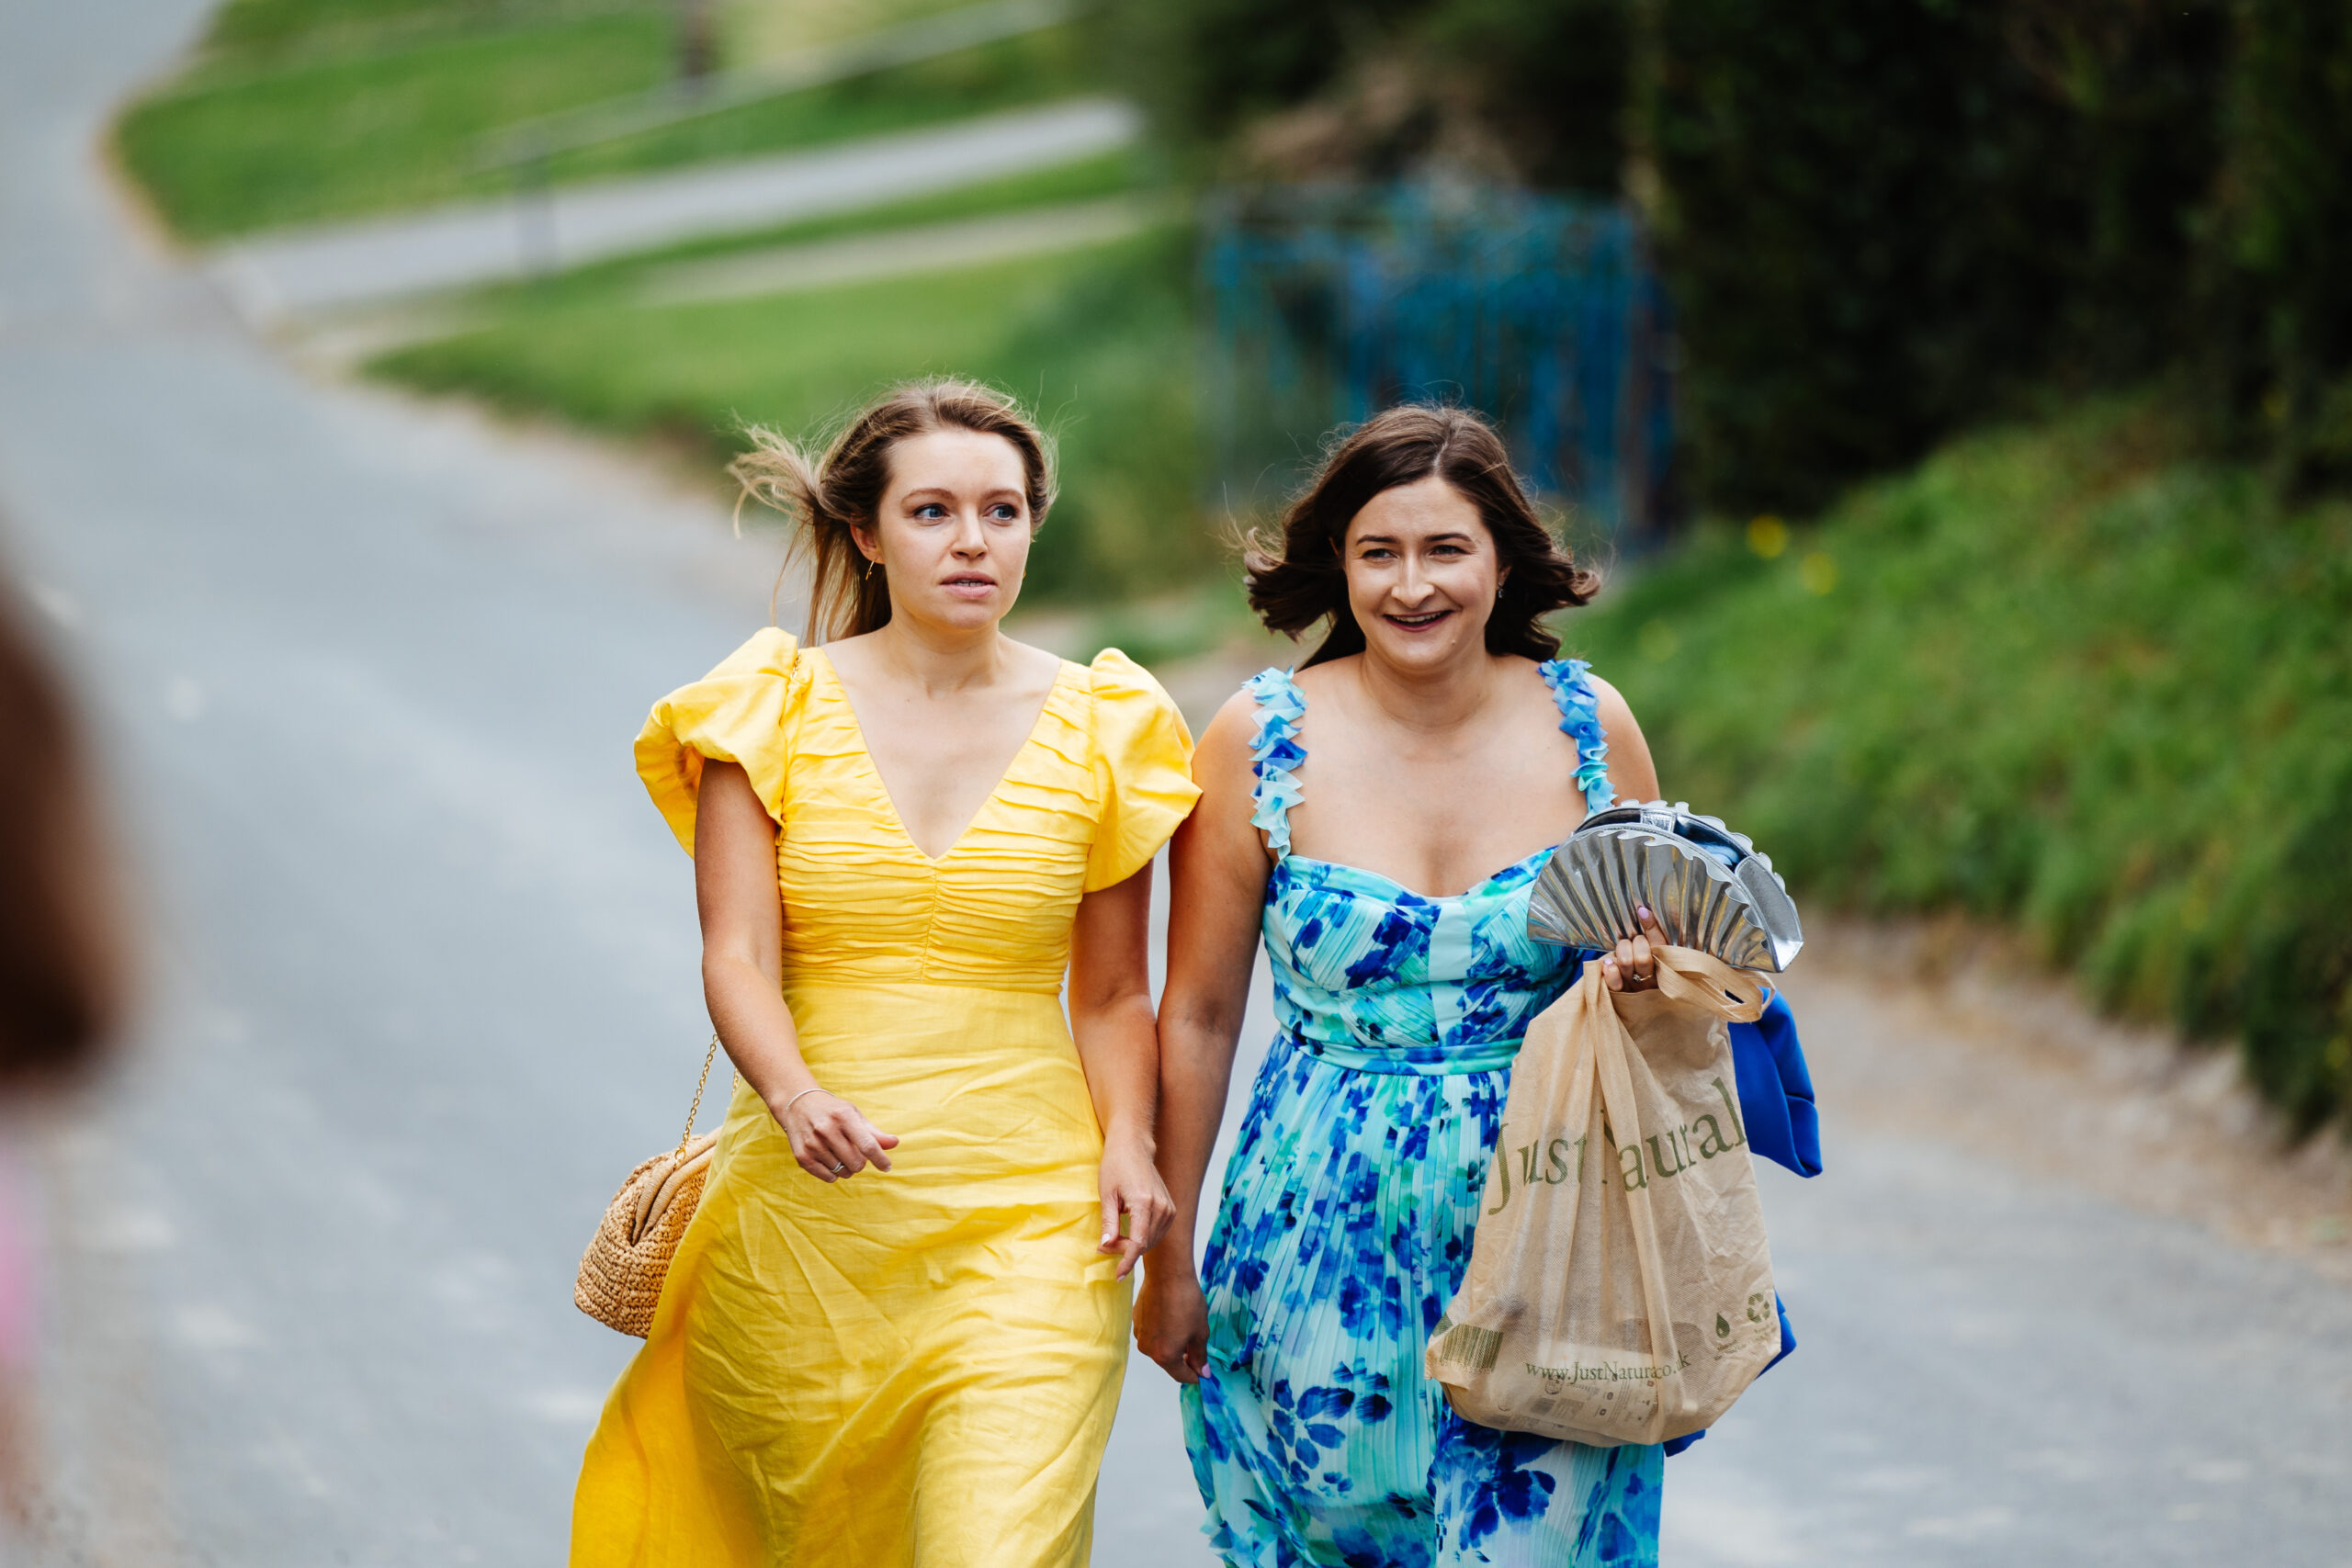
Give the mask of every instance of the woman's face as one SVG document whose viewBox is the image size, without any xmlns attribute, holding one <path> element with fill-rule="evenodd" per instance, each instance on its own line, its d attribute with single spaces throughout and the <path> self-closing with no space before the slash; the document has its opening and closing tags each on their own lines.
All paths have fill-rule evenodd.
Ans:
<svg viewBox="0 0 2352 1568">
<path fill-rule="evenodd" d="M 944 630 L 969 630 L 994 624 L 1010 611 L 1017 597 L 1031 544 L 1032 525 L 1022 457 L 1002 436 L 951 428 L 902 439 L 890 448 L 889 479 L 874 526 L 854 531 L 859 547 L 888 574 L 893 615 Z"/>
<path fill-rule="evenodd" d="M 1434 476 L 1381 492 L 1358 512 L 1348 526 L 1341 548 L 1350 605 L 1366 637 L 1368 652 L 1408 669 L 1431 670 L 1483 651 L 1485 631 L 1502 578 L 1498 551 L 1475 505 L 1441 477 Z"/>
</svg>

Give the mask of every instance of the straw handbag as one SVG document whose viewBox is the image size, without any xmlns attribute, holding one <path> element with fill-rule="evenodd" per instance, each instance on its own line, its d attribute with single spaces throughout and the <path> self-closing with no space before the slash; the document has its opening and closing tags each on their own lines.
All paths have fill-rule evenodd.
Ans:
<svg viewBox="0 0 2352 1568">
<path fill-rule="evenodd" d="M 582 1258 L 575 1286 L 575 1303 L 583 1313 L 615 1330 L 641 1338 L 649 1335 L 670 1265 L 703 1192 L 718 1136 L 717 1130 L 695 1138 L 693 1129 L 719 1043 L 714 1032 L 682 1137 L 676 1149 L 650 1157 L 634 1168 L 610 1204 Z"/>
</svg>

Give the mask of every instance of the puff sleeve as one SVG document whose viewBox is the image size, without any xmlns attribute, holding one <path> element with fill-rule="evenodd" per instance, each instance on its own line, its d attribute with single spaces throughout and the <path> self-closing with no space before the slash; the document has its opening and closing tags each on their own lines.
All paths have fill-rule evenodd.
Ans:
<svg viewBox="0 0 2352 1568">
<path fill-rule="evenodd" d="M 1190 774 L 1193 741 L 1179 709 L 1152 676 L 1117 649 L 1105 649 L 1091 662 L 1093 764 L 1101 808 L 1083 886 L 1090 892 L 1117 885 L 1147 864 L 1191 811 L 1200 794 Z"/>
<path fill-rule="evenodd" d="M 636 765 L 650 796 L 684 848 L 693 852 L 699 785 L 706 759 L 741 764 L 770 815 L 781 822 L 791 745 L 808 674 L 791 635 L 774 627 L 762 629 L 702 680 L 678 689 L 656 703 L 635 744 Z"/>
</svg>

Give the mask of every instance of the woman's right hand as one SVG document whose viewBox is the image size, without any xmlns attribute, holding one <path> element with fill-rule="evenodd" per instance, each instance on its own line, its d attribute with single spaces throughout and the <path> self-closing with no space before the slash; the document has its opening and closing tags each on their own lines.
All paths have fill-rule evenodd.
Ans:
<svg viewBox="0 0 2352 1568">
<path fill-rule="evenodd" d="M 886 1173 L 891 1167 L 886 1151 L 897 1146 L 900 1140 L 874 1127 L 854 1105 L 829 1091 L 819 1089 L 797 1096 L 777 1116 L 799 1165 L 811 1175 L 830 1184 L 854 1175 L 870 1166 Z"/>
<path fill-rule="evenodd" d="M 1134 1336 L 1138 1348 L 1181 1384 L 1197 1384 L 1205 1367 L 1207 1315 L 1204 1295 L 1194 1269 L 1186 1262 L 1165 1262 L 1154 1253 L 1145 1255 L 1145 1279 L 1134 1308 Z"/>
</svg>

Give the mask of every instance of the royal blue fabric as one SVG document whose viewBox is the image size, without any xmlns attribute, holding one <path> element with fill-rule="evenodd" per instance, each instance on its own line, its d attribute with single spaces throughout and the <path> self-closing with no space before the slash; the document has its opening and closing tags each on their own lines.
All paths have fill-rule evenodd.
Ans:
<svg viewBox="0 0 2352 1568">
<path fill-rule="evenodd" d="M 1752 1151 L 1805 1178 L 1822 1171 L 1818 1120 L 1811 1079 L 1793 1018 L 1783 997 L 1775 990 L 1758 1021 L 1729 1025 L 1741 1109 Z"/>
</svg>

